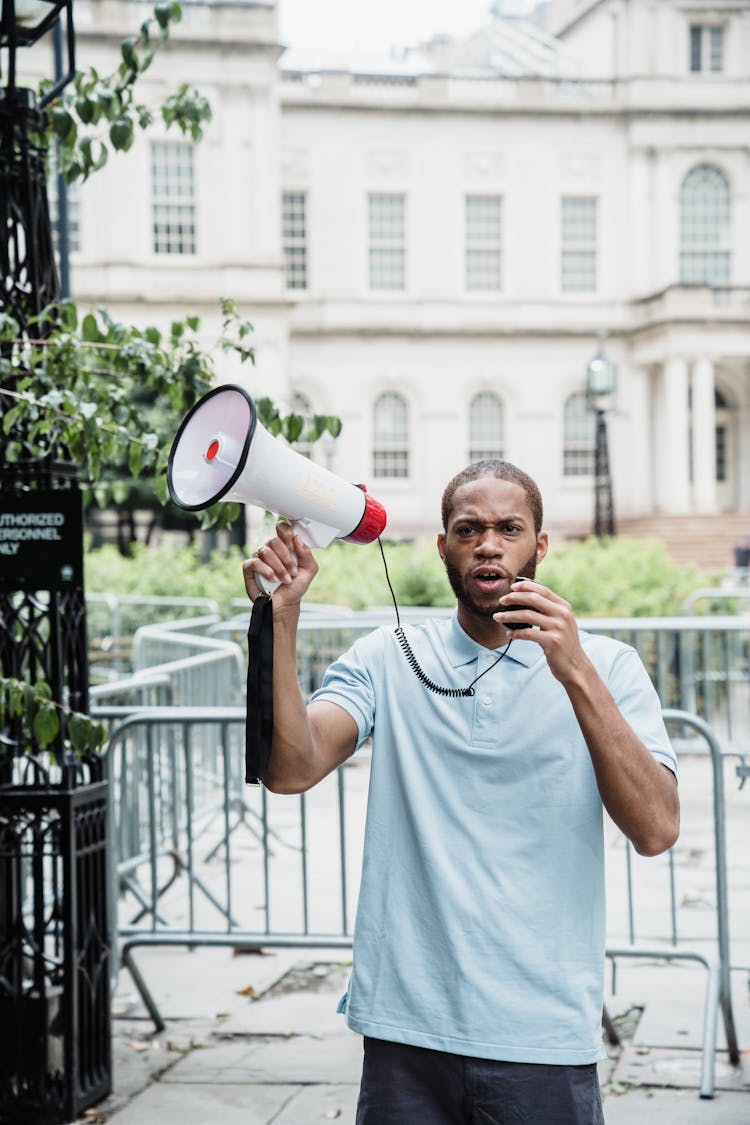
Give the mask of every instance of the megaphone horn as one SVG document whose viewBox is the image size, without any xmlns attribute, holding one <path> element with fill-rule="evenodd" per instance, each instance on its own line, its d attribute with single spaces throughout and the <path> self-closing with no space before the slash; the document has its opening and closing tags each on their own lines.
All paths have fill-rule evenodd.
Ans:
<svg viewBox="0 0 750 1125">
<path fill-rule="evenodd" d="M 192 407 L 180 425 L 169 454 L 167 480 L 170 497 L 179 507 L 191 511 L 203 510 L 222 500 L 249 503 L 275 512 L 291 521 L 297 535 L 311 547 L 326 547 L 335 537 L 357 543 L 372 543 L 386 527 L 386 509 L 360 485 L 349 484 L 272 436 L 259 421 L 252 397 L 240 386 L 226 384 L 211 391 Z M 280 584 L 258 579 L 261 587 L 269 594 Z"/>
</svg>

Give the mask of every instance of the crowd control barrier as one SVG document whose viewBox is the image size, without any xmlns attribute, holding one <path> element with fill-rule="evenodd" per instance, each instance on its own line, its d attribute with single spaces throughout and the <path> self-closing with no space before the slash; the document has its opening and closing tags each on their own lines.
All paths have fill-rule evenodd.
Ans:
<svg viewBox="0 0 750 1125">
<path fill-rule="evenodd" d="M 685 735 L 689 731 L 702 742 L 710 760 L 712 793 L 713 867 L 715 902 L 715 928 L 710 945 L 704 941 L 693 944 L 681 931 L 679 901 L 675 872 L 675 848 L 666 852 L 667 876 L 664 898 L 667 904 L 668 934 L 658 943 L 648 944 L 638 941 L 636 910 L 637 897 L 633 874 L 634 851 L 629 841 L 624 840 L 625 864 L 624 898 L 621 903 L 626 909 L 625 940 L 623 944 L 607 944 L 606 954 L 615 968 L 618 958 L 634 958 L 671 962 L 695 962 L 706 968 L 700 1083 L 699 1091 L 702 1098 L 713 1098 L 718 1016 L 721 1011 L 730 1062 L 737 1066 L 740 1056 L 731 999 L 731 973 L 724 781 L 724 754 L 711 728 L 698 716 L 675 709 L 664 709 L 663 715 L 677 753 L 695 749 Z M 611 902 L 611 884 L 608 880 L 608 898 Z M 683 825 L 689 839 L 690 825 Z"/>
<path fill-rule="evenodd" d="M 120 897 L 119 924 L 122 965 L 127 968 L 157 1029 L 164 1027 L 163 1017 L 133 954 L 141 946 L 223 946 L 233 948 L 349 948 L 352 942 L 369 774 L 369 752 L 366 747 L 307 794 L 283 797 L 244 783 L 244 708 L 154 707 L 120 718 L 115 712 L 106 754 L 112 804 L 113 858 L 112 877 Z M 617 886 L 608 884 L 609 908 L 615 923 L 606 953 L 614 966 L 622 958 L 647 958 L 665 963 L 696 962 L 706 969 L 700 1096 L 712 1097 L 718 1013 L 722 1014 L 731 1059 L 739 1057 L 728 982 L 730 969 L 722 747 L 709 727 L 698 716 L 670 709 L 664 715 L 677 742 L 702 741 L 713 790 L 712 825 L 715 891 L 715 929 L 697 944 L 683 928 L 673 852 L 646 862 L 650 872 L 661 871 L 671 889 L 658 921 L 648 918 L 646 943 L 640 940 L 636 867 L 627 841 L 623 850 L 627 873 Z M 684 846 L 689 845 L 691 825 L 683 824 Z"/>
</svg>

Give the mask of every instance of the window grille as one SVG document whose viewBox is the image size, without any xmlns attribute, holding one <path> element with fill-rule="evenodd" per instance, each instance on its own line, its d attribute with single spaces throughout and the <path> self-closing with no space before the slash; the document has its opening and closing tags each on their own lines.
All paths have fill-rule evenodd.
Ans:
<svg viewBox="0 0 750 1125">
<path fill-rule="evenodd" d="M 729 284 L 731 272 L 731 202 L 729 182 L 721 170 L 709 165 L 698 165 L 688 172 L 681 186 L 680 201 L 680 281 L 685 284 Z"/>
<path fill-rule="evenodd" d="M 178 255 L 187 255 L 196 253 L 196 214 L 194 176 L 194 151 L 190 145 L 179 142 L 158 142 L 151 145 L 153 251 L 157 254 Z"/>
<path fill-rule="evenodd" d="M 308 284 L 307 275 L 307 203 L 306 194 L 302 192 L 283 192 L 282 197 L 282 239 L 286 288 L 291 289 L 306 289 Z"/>
<path fill-rule="evenodd" d="M 409 474 L 409 429 L 408 406 L 406 400 L 399 393 L 389 392 L 380 395 L 374 403 L 373 412 L 373 476 L 381 478 L 407 478 Z"/>
<path fill-rule="evenodd" d="M 593 197 L 582 197 L 568 196 L 561 199 L 561 288 L 563 292 L 590 292 L 596 289 L 597 279 L 597 199 Z"/>
<path fill-rule="evenodd" d="M 369 194 L 369 286 L 371 290 L 386 291 L 405 290 L 405 196 L 397 194 Z"/>
<path fill-rule="evenodd" d="M 469 410 L 469 462 L 473 462 L 492 459 L 504 459 L 504 413 L 502 401 L 493 392 L 481 392 L 472 398 Z"/>
<path fill-rule="evenodd" d="M 472 291 L 493 291 L 502 289 L 502 255 L 501 236 L 502 198 L 497 196 L 473 196 L 466 196 L 466 289 Z"/>
<path fill-rule="evenodd" d="M 721 73 L 724 69 L 724 52 L 725 30 L 723 26 L 713 25 L 707 26 L 694 24 L 689 27 L 689 68 L 692 73 L 710 72 L 715 73 Z"/>
<path fill-rule="evenodd" d="M 593 475 L 595 452 L 595 416 L 593 411 L 589 409 L 585 392 L 576 392 L 568 397 L 564 404 L 563 433 L 563 475 L 567 477 Z"/>
</svg>

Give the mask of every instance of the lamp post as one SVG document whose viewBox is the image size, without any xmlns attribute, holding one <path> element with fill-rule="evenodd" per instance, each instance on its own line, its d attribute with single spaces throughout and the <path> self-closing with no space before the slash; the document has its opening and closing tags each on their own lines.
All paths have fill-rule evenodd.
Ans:
<svg viewBox="0 0 750 1125">
<path fill-rule="evenodd" d="M 600 336 L 597 351 L 588 364 L 586 376 L 586 390 L 588 406 L 595 414 L 595 439 L 594 462 L 595 491 L 594 534 L 599 537 L 616 535 L 612 491 L 612 483 L 609 459 L 606 411 L 611 405 L 616 385 L 616 368 L 606 355 L 603 348 L 604 336 Z"/>
</svg>

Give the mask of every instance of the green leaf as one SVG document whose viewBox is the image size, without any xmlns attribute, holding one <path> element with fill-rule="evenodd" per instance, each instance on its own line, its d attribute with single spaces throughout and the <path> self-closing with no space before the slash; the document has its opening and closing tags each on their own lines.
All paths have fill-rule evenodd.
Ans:
<svg viewBox="0 0 750 1125">
<path fill-rule="evenodd" d="M 128 151 L 132 145 L 134 137 L 133 125 L 129 118 L 121 117 L 113 122 L 109 130 L 109 138 L 114 148 L 118 151 Z"/>
<path fill-rule="evenodd" d="M 10 434 L 14 426 L 23 414 L 25 409 L 23 403 L 17 403 L 8 410 L 4 412 L 2 423 L 3 431 L 6 436 Z"/>
<path fill-rule="evenodd" d="M 96 318 L 93 313 L 88 313 L 83 320 L 81 328 L 82 336 L 83 340 L 89 343 L 97 343 L 101 342 L 103 338 L 98 325 Z"/>
<path fill-rule="evenodd" d="M 76 133 L 76 127 L 74 119 L 67 109 L 58 105 L 51 108 L 50 113 L 50 117 L 53 131 L 56 137 L 61 141 L 74 140 Z"/>
<path fill-rule="evenodd" d="M 60 722 L 56 707 L 50 703 L 42 706 L 34 717 L 32 725 L 33 735 L 40 748 L 44 749 L 52 743 L 59 733 L 60 729 Z"/>
<path fill-rule="evenodd" d="M 128 464 L 130 473 L 134 477 L 138 476 L 141 469 L 144 451 L 142 445 L 138 442 L 131 442 L 128 455 Z"/>
<path fill-rule="evenodd" d="M 70 300 L 65 300 L 59 305 L 63 327 L 70 332 L 76 332 L 78 325 L 78 314 L 76 306 L 74 302 Z M 51 311 L 51 305 L 44 313 Z"/>
<path fill-rule="evenodd" d="M 79 97 L 75 103 L 75 109 L 80 119 L 84 124 L 89 125 L 96 122 L 101 112 L 101 108 L 98 103 L 87 97 Z"/>
<path fill-rule="evenodd" d="M 292 444 L 298 440 L 304 427 L 304 419 L 301 415 L 295 414 L 291 414 L 283 419 L 282 426 L 282 432 L 287 441 Z"/>
<path fill-rule="evenodd" d="M 133 71 L 138 71 L 138 61 L 136 49 L 137 41 L 135 37 L 131 36 L 123 40 L 121 44 L 121 54 L 126 67 Z"/>
<path fill-rule="evenodd" d="M 110 88 L 102 87 L 96 91 L 97 100 L 105 116 L 109 119 L 119 106 L 120 100 Z"/>
<path fill-rule="evenodd" d="M 341 419 L 335 416 L 328 416 L 326 420 L 326 428 L 333 438 L 338 438 L 342 430 L 342 424 Z"/>
</svg>

